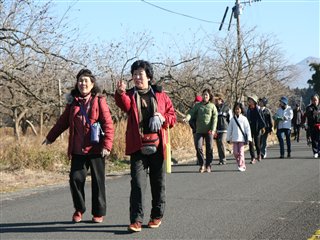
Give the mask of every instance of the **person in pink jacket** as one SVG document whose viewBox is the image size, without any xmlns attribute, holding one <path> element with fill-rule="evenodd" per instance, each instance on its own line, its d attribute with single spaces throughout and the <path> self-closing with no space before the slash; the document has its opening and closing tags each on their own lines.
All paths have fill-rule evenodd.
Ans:
<svg viewBox="0 0 320 240">
<path fill-rule="evenodd" d="M 140 232 L 144 216 L 145 194 L 147 183 L 147 177 L 149 173 L 152 198 L 152 207 L 148 227 L 152 228 L 156 228 L 160 226 L 164 213 L 166 200 L 165 193 L 165 166 L 164 161 L 165 151 L 165 147 L 168 140 L 167 129 L 173 127 L 176 121 L 176 116 L 174 108 L 170 99 L 160 86 L 150 85 L 153 78 L 153 69 L 149 62 L 142 60 L 138 60 L 132 64 L 131 69 L 132 79 L 134 84 L 133 88 L 126 90 L 126 84 L 122 81 L 118 81 L 115 96 L 116 105 L 128 114 L 126 137 L 126 154 L 130 155 L 131 173 L 130 213 L 130 224 L 127 231 L 134 232 Z M 159 139 L 154 141 L 159 143 L 158 145 L 150 143 L 147 147 L 143 140 L 147 134 L 153 139 Z"/>
<path fill-rule="evenodd" d="M 236 102 L 233 108 L 233 115 L 234 113 L 233 119 L 232 117 L 228 126 L 227 135 L 227 142 L 229 143 L 233 142 L 233 153 L 238 165 L 238 170 L 242 172 L 246 170 L 244 151 L 244 147 L 246 143 L 247 144 L 252 141 L 251 131 L 249 122 L 247 118 L 243 115 L 244 109 L 242 103 L 240 103 Z M 245 142 L 248 141 L 247 143 Z"/>
<path fill-rule="evenodd" d="M 105 97 L 99 94 L 100 90 L 96 83 L 96 78 L 89 69 L 81 69 L 76 77 L 77 81 L 75 87 L 68 96 L 66 108 L 54 126 L 49 132 L 43 144 L 50 144 L 54 142 L 60 134 L 69 128 L 68 156 L 71 161 L 71 168 L 69 178 L 70 187 L 75 211 L 72 217 L 73 222 L 81 222 L 83 214 L 86 210 L 84 189 L 87 173 L 90 167 L 92 182 L 92 221 L 96 223 L 102 222 L 106 212 L 105 168 L 105 157 L 109 156 L 113 144 L 114 132 L 113 123 L 108 105 Z M 98 126 L 97 130 L 101 133 L 98 142 L 94 142 L 91 136 L 94 130 L 92 125 Z"/>
</svg>

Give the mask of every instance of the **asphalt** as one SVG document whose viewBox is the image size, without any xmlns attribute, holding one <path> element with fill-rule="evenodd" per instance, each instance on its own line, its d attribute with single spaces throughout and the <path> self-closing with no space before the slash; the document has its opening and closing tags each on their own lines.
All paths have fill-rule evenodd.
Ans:
<svg viewBox="0 0 320 240">
<path fill-rule="evenodd" d="M 146 196 L 145 217 L 141 233 L 128 234 L 127 229 L 129 222 L 129 205 L 130 175 L 107 175 L 107 216 L 102 224 L 91 224 L 91 192 L 90 181 L 86 188 L 88 210 L 84 215 L 83 222 L 76 224 L 70 222 L 73 210 L 69 187 L 65 185 L 38 188 L 10 194 L 1 194 L 1 240 L 10 239 L 116 239 L 246 239 L 281 239 L 300 240 L 310 238 L 320 226 L 320 196 L 319 159 L 314 159 L 310 148 L 304 138 L 298 143 L 293 141 L 291 158 L 279 159 L 279 148 L 277 144 L 268 147 L 268 157 L 255 165 L 249 164 L 248 152 L 246 154 L 247 172 L 239 172 L 233 157 L 229 156 L 227 165 L 219 166 L 215 160 L 211 173 L 199 173 L 195 162 L 186 162 L 172 166 L 172 173 L 167 175 L 166 191 L 167 199 L 165 215 L 161 226 L 157 229 L 150 229 L 146 226 L 150 212 L 151 200 L 149 185 Z"/>
</svg>

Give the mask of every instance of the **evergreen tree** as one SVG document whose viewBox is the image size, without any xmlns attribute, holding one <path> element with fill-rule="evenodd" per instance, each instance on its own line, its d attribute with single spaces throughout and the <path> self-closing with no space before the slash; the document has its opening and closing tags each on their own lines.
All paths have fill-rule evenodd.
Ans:
<svg viewBox="0 0 320 240">
<path fill-rule="evenodd" d="M 314 91 L 315 93 L 320 94 L 320 64 L 318 63 L 311 63 L 309 64 L 310 68 L 310 71 L 315 71 L 315 72 L 312 76 L 307 82 Z"/>
</svg>

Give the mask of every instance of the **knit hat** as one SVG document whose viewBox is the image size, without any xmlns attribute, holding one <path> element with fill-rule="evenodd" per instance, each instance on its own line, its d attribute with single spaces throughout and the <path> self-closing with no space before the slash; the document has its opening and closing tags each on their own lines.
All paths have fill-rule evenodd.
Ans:
<svg viewBox="0 0 320 240">
<path fill-rule="evenodd" d="M 286 105 L 288 105 L 288 101 L 287 97 L 283 96 L 282 96 L 279 101 Z"/>
<path fill-rule="evenodd" d="M 265 97 L 262 98 L 261 99 L 260 97 L 259 102 L 261 101 L 265 107 L 268 103 L 268 99 Z"/>
<path fill-rule="evenodd" d="M 197 102 L 201 102 L 203 100 L 202 97 L 203 96 L 197 95 L 195 98 L 194 102 L 196 103 Z"/>
</svg>

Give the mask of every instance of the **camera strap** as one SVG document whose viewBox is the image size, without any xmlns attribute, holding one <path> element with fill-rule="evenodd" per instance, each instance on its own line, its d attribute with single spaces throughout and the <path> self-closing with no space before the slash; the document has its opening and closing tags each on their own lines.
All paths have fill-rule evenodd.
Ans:
<svg viewBox="0 0 320 240">
<path fill-rule="evenodd" d="M 91 124 L 88 116 L 86 112 L 83 107 L 84 106 L 80 104 L 80 110 L 82 114 L 85 118 L 88 125 L 89 124 L 91 127 Z"/>
<path fill-rule="evenodd" d="M 245 134 L 240 125 L 238 121 L 236 116 L 234 116 L 234 119 L 239 128 L 242 133 L 245 139 Z"/>
</svg>

